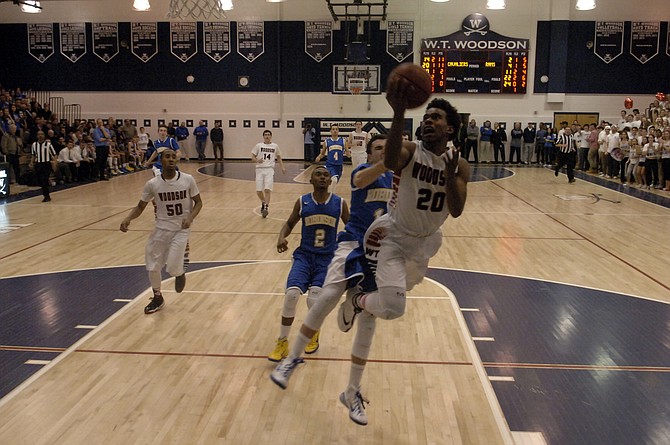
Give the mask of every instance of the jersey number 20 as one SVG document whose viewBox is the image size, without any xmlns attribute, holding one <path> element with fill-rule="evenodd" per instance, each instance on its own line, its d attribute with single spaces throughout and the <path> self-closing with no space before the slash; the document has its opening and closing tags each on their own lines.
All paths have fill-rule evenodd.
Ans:
<svg viewBox="0 0 670 445">
<path fill-rule="evenodd" d="M 423 188 L 418 191 L 419 196 L 417 200 L 417 209 L 422 210 L 429 210 L 432 212 L 441 212 L 444 206 L 446 198 L 446 193 L 442 192 L 437 192 L 433 193 L 430 189 Z"/>
</svg>

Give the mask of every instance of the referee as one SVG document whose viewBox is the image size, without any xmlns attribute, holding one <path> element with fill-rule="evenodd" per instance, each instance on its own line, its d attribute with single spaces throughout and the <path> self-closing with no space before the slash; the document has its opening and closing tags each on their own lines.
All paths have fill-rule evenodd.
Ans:
<svg viewBox="0 0 670 445">
<path fill-rule="evenodd" d="M 37 132 L 37 141 L 31 145 L 32 159 L 31 164 L 34 164 L 38 182 L 41 187 L 44 198 L 42 202 L 47 202 L 51 201 L 49 193 L 49 178 L 52 171 L 52 162 L 56 157 L 56 152 L 49 140 L 45 140 L 45 133 L 41 130 Z"/>
<path fill-rule="evenodd" d="M 576 159 L 577 153 L 574 138 L 570 127 L 566 127 L 561 135 L 560 133 L 555 144 L 558 149 L 558 162 L 554 169 L 555 173 L 555 176 L 558 176 L 559 171 L 565 164 L 569 183 L 575 183 L 574 174 L 574 168 L 576 164 Z"/>
</svg>

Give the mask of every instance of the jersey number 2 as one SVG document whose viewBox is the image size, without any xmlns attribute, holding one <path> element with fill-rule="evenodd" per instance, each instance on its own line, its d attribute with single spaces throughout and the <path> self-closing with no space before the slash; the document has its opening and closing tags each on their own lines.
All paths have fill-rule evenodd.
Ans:
<svg viewBox="0 0 670 445">
<path fill-rule="evenodd" d="M 326 231 L 323 229 L 317 229 L 315 230 L 314 241 L 314 247 L 316 247 L 321 248 L 325 246 Z"/>
</svg>

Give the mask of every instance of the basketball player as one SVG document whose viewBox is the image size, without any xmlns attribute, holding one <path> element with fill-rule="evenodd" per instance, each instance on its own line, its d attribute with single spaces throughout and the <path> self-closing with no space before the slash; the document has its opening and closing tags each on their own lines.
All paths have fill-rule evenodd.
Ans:
<svg viewBox="0 0 670 445">
<path fill-rule="evenodd" d="M 156 221 L 155 228 L 149 238 L 145 251 L 145 262 L 153 292 L 150 303 L 144 308 L 144 314 L 151 314 L 161 309 L 165 303 L 161 291 L 161 270 L 165 265 L 167 273 L 175 277 L 184 275 L 183 259 L 192 223 L 202 208 L 202 203 L 197 185 L 191 175 L 177 171 L 176 166 L 178 158 L 177 152 L 171 148 L 165 148 L 162 153 L 163 172 L 151 179 L 145 184 L 141 198 L 137 205 L 121 223 L 120 230 L 126 232 L 132 220 L 140 216 L 151 199 L 156 203 Z"/>
<path fill-rule="evenodd" d="M 367 148 L 369 162 L 358 167 L 352 174 L 352 196 L 350 221 L 345 225 L 345 230 L 338 235 L 338 247 L 329 267 L 325 283 L 317 301 L 310 309 L 289 355 L 271 374 L 271 380 L 283 389 L 287 387 L 289 378 L 297 365 L 302 362 L 301 352 L 321 326 L 327 315 L 334 309 L 343 293 L 348 289 L 376 290 L 374 276 L 375 258 L 366 258 L 367 243 L 364 250 L 363 242 L 366 231 L 373 221 L 387 211 L 387 204 L 392 195 L 392 173 L 386 170 L 383 160 L 386 135 L 375 135 L 369 142 Z M 352 407 L 355 403 L 359 407 L 364 400 L 360 392 L 360 379 L 370 350 L 372 337 L 375 327 L 375 317 L 365 312 L 358 319 L 358 328 L 352 349 L 352 362 L 349 388 L 340 397 L 341 402 L 350 410 L 350 418 L 361 425 L 368 424 L 363 407 L 357 411 L 354 417 Z"/>
<path fill-rule="evenodd" d="M 150 156 L 145 162 L 145 166 L 151 165 L 153 161 L 153 171 L 155 176 L 160 176 L 162 170 L 161 155 L 165 148 L 169 148 L 176 152 L 179 161 L 182 155 L 179 145 L 175 139 L 168 136 L 167 126 L 161 125 L 158 130 L 159 138 L 154 141 L 154 147 L 155 151 L 152 152 Z"/>
<path fill-rule="evenodd" d="M 421 126 L 421 141 L 413 142 L 402 141 L 402 132 L 410 83 L 402 78 L 388 86 L 387 99 L 395 112 L 388 136 L 384 158 L 385 167 L 396 172 L 394 183 L 397 193 L 389 204 L 389 213 L 375 220 L 366 234 L 375 234 L 380 242 L 376 280 L 379 288 L 376 292 L 355 294 L 349 292 L 338 313 L 338 326 L 346 333 L 352 326 L 357 314 L 366 311 L 365 318 L 372 316 L 388 320 L 401 317 L 405 311 L 406 293 L 422 280 L 426 272 L 429 260 L 439 249 L 442 239 L 440 228 L 448 216 L 458 217 L 462 212 L 466 201 L 469 164 L 459 156 L 459 150 L 452 144 L 460 126 L 460 118 L 456 109 L 443 99 L 435 99 L 428 104 Z M 349 410 L 349 416 L 355 423 L 367 425 L 364 398 L 358 389 L 365 364 L 352 362 L 352 372 L 348 389 L 339 398 Z M 302 359 L 289 356 L 272 375 L 285 383 Z M 361 345 L 371 344 L 374 329 L 359 330 L 354 349 L 359 341 Z"/>
<path fill-rule="evenodd" d="M 334 186 L 338 183 L 342 176 L 343 166 L 343 160 L 344 156 L 350 156 L 348 147 L 343 137 L 339 136 L 339 128 L 335 123 L 331 127 L 331 136 L 323 141 L 321 150 L 314 162 L 317 163 L 325 156 L 327 160 L 325 165 L 331 175 L 331 182 Z"/>
<path fill-rule="evenodd" d="M 369 138 L 369 134 L 362 130 L 362 121 L 355 121 L 355 130 L 349 134 L 348 141 L 351 153 L 351 157 L 353 169 L 368 161 L 367 160 L 367 154 L 366 149 Z"/>
<path fill-rule="evenodd" d="M 312 307 L 322 288 L 326 273 L 336 247 L 338 222 L 341 219 L 345 225 L 349 220 L 349 210 L 345 201 L 335 194 L 328 192 L 330 181 L 330 174 L 324 166 L 318 166 L 311 174 L 310 182 L 313 187 L 313 192 L 304 195 L 296 201 L 292 213 L 280 231 L 277 243 L 277 252 L 282 253 L 288 250 L 287 237 L 298 222 L 302 220 L 301 242 L 293 254 L 293 263 L 288 276 L 281 320 L 280 334 L 274 350 L 268 357 L 269 361 L 279 362 L 288 355 L 288 335 L 295 316 L 296 308 L 300 295 L 308 292 L 307 301 L 308 308 Z M 319 347 L 319 331 L 317 330 L 311 337 L 309 344 L 303 346 L 306 354 L 313 354 Z"/>
<path fill-rule="evenodd" d="M 270 199 L 274 181 L 274 173 L 275 161 L 278 160 L 283 174 L 287 173 L 286 172 L 278 145 L 272 142 L 272 132 L 266 129 L 263 133 L 264 142 L 256 144 L 252 151 L 252 161 L 256 163 L 255 177 L 256 179 L 256 191 L 257 195 L 261 201 L 261 214 L 264 219 L 268 216 Z"/>
</svg>

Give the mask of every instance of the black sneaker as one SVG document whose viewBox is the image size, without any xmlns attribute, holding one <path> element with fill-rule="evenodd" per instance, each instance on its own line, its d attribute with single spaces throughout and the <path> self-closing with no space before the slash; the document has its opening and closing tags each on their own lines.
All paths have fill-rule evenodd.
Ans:
<svg viewBox="0 0 670 445">
<path fill-rule="evenodd" d="M 266 218 L 268 215 L 268 205 L 266 204 L 264 204 L 261 209 L 261 214 L 263 218 Z"/>
<path fill-rule="evenodd" d="M 180 293 L 184 290 L 186 282 L 185 273 L 183 273 L 175 278 L 175 292 Z"/>
<path fill-rule="evenodd" d="M 150 314 L 156 312 L 162 308 L 164 304 L 164 298 L 160 295 L 155 295 L 151 299 L 150 303 L 144 308 L 144 313 L 146 314 Z"/>
</svg>

